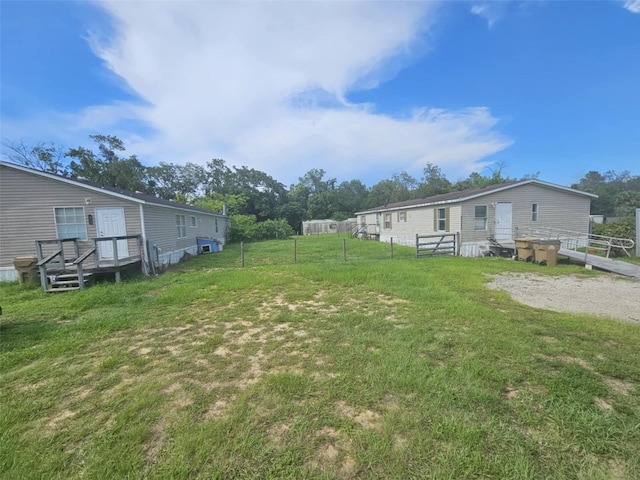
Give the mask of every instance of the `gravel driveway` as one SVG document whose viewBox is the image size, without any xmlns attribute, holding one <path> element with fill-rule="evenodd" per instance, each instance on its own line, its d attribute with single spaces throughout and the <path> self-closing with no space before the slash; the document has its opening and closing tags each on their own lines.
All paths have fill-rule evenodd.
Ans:
<svg viewBox="0 0 640 480">
<path fill-rule="evenodd" d="M 486 285 L 490 288 L 502 290 L 508 293 L 517 301 L 533 307 L 557 311 L 589 314 L 608 317 L 630 322 L 640 323 L 640 281 L 634 280 L 612 275 L 594 277 L 568 276 L 555 276 L 515 273 L 506 273 L 501 275 L 491 276 L 492 281 Z"/>
</svg>

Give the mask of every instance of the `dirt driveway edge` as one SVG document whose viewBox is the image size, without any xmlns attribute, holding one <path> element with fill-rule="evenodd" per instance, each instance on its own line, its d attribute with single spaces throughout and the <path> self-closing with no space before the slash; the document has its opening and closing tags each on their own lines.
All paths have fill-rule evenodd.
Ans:
<svg viewBox="0 0 640 480">
<path fill-rule="evenodd" d="M 486 284 L 489 288 L 507 291 L 515 301 L 534 307 L 562 312 L 581 313 L 607 317 L 640 324 L 640 281 L 629 279 L 613 275 L 605 275 L 596 277 L 564 276 L 554 276 L 518 273 L 506 273 L 498 275 L 491 275 L 492 281 Z"/>
</svg>

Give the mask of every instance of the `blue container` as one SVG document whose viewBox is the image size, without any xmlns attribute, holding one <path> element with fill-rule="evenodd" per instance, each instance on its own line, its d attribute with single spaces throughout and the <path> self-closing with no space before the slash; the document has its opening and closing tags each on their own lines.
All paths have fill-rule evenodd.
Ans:
<svg viewBox="0 0 640 480">
<path fill-rule="evenodd" d="M 218 252 L 218 244 L 216 240 L 209 239 L 205 238 L 196 238 L 197 243 L 198 253 L 211 253 Z"/>
</svg>

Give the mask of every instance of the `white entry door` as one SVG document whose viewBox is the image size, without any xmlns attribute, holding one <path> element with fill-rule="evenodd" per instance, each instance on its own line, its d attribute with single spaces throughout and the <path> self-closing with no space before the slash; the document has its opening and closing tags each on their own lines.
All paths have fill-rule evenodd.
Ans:
<svg viewBox="0 0 640 480">
<path fill-rule="evenodd" d="M 126 232 L 124 208 L 105 208 L 103 209 L 96 209 L 96 224 L 98 237 L 106 237 L 125 236 Z M 102 242 L 98 242 L 99 259 L 103 260 L 114 260 L 113 242 L 107 241 Z M 129 256 L 127 240 L 117 240 L 118 259 L 125 258 Z"/>
<path fill-rule="evenodd" d="M 495 219 L 495 236 L 496 240 L 513 240 L 512 231 L 512 202 L 500 202 L 496 204 Z"/>
</svg>

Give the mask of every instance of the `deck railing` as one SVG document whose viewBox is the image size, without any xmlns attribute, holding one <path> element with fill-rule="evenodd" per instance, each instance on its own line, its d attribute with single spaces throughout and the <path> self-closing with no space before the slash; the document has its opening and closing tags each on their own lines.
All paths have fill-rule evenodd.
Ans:
<svg viewBox="0 0 640 480">
<path fill-rule="evenodd" d="M 47 273 L 54 271 L 58 273 L 74 270 L 77 272 L 79 288 L 84 288 L 84 277 L 85 269 L 95 271 L 105 270 L 115 272 L 116 283 L 120 281 L 120 268 L 142 260 L 142 252 L 141 243 L 143 238 L 139 235 L 130 235 L 126 236 L 100 237 L 92 239 L 93 243 L 92 247 L 80 254 L 79 238 L 48 240 L 36 240 L 36 251 L 38 259 L 37 265 L 40 272 L 41 284 L 43 291 L 47 291 Z M 126 250 L 129 251 L 129 240 L 135 240 L 134 255 L 121 255 L 120 247 L 123 245 L 121 241 L 126 241 Z M 100 245 L 107 245 L 111 246 L 113 255 L 102 259 L 100 255 Z M 65 244 L 72 244 L 74 258 L 65 259 Z M 45 257 L 45 249 L 47 245 L 55 245 L 54 250 Z"/>
</svg>

